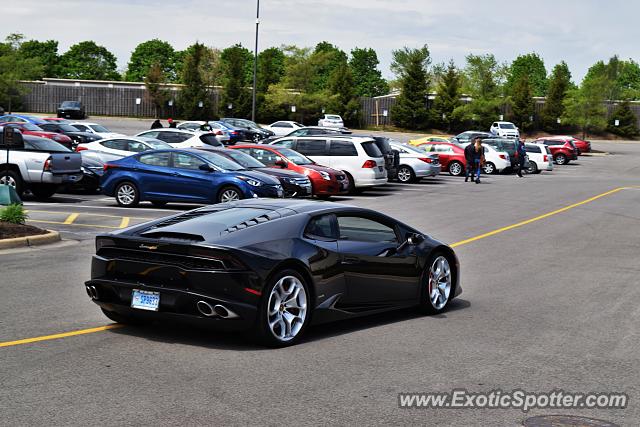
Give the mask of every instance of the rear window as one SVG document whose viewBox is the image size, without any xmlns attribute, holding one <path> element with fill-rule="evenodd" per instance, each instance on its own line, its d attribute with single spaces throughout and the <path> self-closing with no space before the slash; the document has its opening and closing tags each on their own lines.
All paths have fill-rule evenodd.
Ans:
<svg viewBox="0 0 640 427">
<path fill-rule="evenodd" d="M 357 151 L 354 145 L 351 141 L 339 140 L 331 140 L 330 143 L 329 156 L 357 156 Z"/>
<path fill-rule="evenodd" d="M 502 129 L 515 129 L 515 126 L 513 124 L 509 123 L 500 123 L 499 126 Z"/>
<path fill-rule="evenodd" d="M 388 153 L 392 151 L 391 147 L 387 138 L 376 138 L 375 140 L 376 144 L 382 153 Z"/>
<path fill-rule="evenodd" d="M 525 145 L 525 148 L 526 152 L 539 153 L 541 153 L 541 149 L 539 146 L 533 145 Z"/>
<path fill-rule="evenodd" d="M 199 139 L 204 143 L 213 146 L 219 147 L 223 146 L 223 144 L 219 142 L 214 134 L 204 134 L 199 137 Z"/>
<path fill-rule="evenodd" d="M 372 141 L 368 141 L 361 143 L 361 144 L 364 150 L 369 157 L 383 157 L 382 153 L 375 143 Z"/>
</svg>

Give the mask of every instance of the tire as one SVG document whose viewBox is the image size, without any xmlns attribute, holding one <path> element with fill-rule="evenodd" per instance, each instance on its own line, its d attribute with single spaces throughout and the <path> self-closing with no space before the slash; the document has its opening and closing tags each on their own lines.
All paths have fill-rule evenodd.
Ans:
<svg viewBox="0 0 640 427">
<path fill-rule="evenodd" d="M 414 182 L 416 178 L 415 173 L 411 167 L 405 165 L 401 165 L 398 169 L 397 176 L 397 180 L 402 183 L 407 183 Z"/>
<path fill-rule="evenodd" d="M 450 163 L 448 168 L 449 170 L 450 175 L 455 176 L 461 176 L 464 172 L 464 167 L 461 162 L 456 161 L 454 161 Z"/>
<path fill-rule="evenodd" d="M 251 141 L 256 144 L 258 144 L 261 140 L 262 139 L 258 133 L 254 133 L 251 137 Z"/>
<path fill-rule="evenodd" d="M 218 194 L 216 199 L 218 203 L 222 203 L 240 200 L 243 199 L 243 195 L 241 191 L 237 187 L 231 186 L 226 186 L 221 189 Z"/>
<path fill-rule="evenodd" d="M 481 168 L 483 168 L 483 172 L 488 175 L 494 174 L 498 171 L 497 170 L 495 166 L 492 162 L 486 162 L 484 166 Z"/>
<path fill-rule="evenodd" d="M 124 207 L 134 207 L 138 205 L 140 198 L 139 190 L 137 188 L 133 183 L 126 181 L 119 184 L 116 188 L 115 193 L 115 197 L 117 202 L 119 206 Z"/>
<path fill-rule="evenodd" d="M 359 191 L 355 185 L 355 183 L 353 177 L 349 174 L 345 172 L 349 182 L 349 186 L 348 193 L 350 195 L 354 195 L 359 193 Z"/>
<path fill-rule="evenodd" d="M 0 184 L 8 184 L 14 188 L 19 197 L 22 197 L 24 190 L 24 183 L 20 174 L 20 173 L 13 170 L 2 170 L 0 173 Z M 7 176 L 9 177 L 7 181 Z"/>
<path fill-rule="evenodd" d="M 58 186 L 42 185 L 37 185 L 30 188 L 30 189 L 34 196 L 38 200 L 46 200 L 50 198 L 56 191 Z"/>
<path fill-rule="evenodd" d="M 152 204 L 156 207 L 162 207 L 166 206 L 168 202 L 164 201 L 151 201 Z"/>
<path fill-rule="evenodd" d="M 437 314 L 443 312 L 447 308 L 454 296 L 453 273 L 449 258 L 439 251 L 431 255 L 427 264 L 427 269 L 423 275 L 423 284 L 419 303 L 420 311 L 426 314 Z M 440 279 L 436 279 L 441 285 L 437 287 L 440 291 L 437 291 L 438 295 L 434 295 L 433 283 L 434 274 L 436 274 L 438 263 L 441 267 Z M 442 271 L 445 264 L 447 269 Z M 444 272 L 448 270 L 448 275 Z"/>
<path fill-rule="evenodd" d="M 130 316 L 124 315 L 119 313 L 106 310 L 102 307 L 101 309 L 104 315 L 111 320 L 117 323 L 133 326 L 138 326 L 144 323 L 141 319 Z"/>
<path fill-rule="evenodd" d="M 529 161 L 530 166 L 526 169 L 527 173 L 531 174 L 535 174 L 540 173 L 539 168 L 538 170 L 537 164 L 533 161 Z"/>
<path fill-rule="evenodd" d="M 559 155 L 558 153 L 554 159 L 558 165 L 565 165 L 569 163 L 567 156 L 561 153 Z"/>
<path fill-rule="evenodd" d="M 286 269 L 274 275 L 264 289 L 259 307 L 259 312 L 257 316 L 255 329 L 258 340 L 263 344 L 272 347 L 283 347 L 296 344 L 303 335 L 311 316 L 311 296 L 309 286 L 301 274 L 294 270 Z"/>
</svg>

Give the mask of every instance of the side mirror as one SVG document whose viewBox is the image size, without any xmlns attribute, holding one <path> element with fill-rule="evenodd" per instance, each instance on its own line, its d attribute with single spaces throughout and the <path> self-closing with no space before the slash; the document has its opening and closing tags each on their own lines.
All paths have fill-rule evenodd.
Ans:
<svg viewBox="0 0 640 427">
<path fill-rule="evenodd" d="M 207 164 L 201 164 L 198 169 L 206 172 L 214 172 L 214 169 L 212 167 Z"/>
<path fill-rule="evenodd" d="M 285 168 L 287 167 L 287 163 L 283 160 L 281 159 L 279 159 L 275 161 L 274 165 L 279 167 L 281 168 Z"/>
<path fill-rule="evenodd" d="M 418 245 L 422 243 L 425 239 L 424 235 L 420 234 L 415 234 L 415 233 L 410 235 L 407 239 L 407 243 L 410 245 Z"/>
</svg>

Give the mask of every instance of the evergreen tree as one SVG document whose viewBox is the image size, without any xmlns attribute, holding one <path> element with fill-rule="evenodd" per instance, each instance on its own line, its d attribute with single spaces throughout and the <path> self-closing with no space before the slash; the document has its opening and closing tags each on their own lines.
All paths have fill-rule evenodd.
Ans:
<svg viewBox="0 0 640 427">
<path fill-rule="evenodd" d="M 347 55 L 341 50 L 330 43 L 324 41 L 317 44 L 309 59 L 313 72 L 311 85 L 314 92 L 322 91 L 328 89 L 330 79 L 334 72 L 342 65 L 347 63 Z"/>
<path fill-rule="evenodd" d="M 165 102 L 168 98 L 168 92 L 163 86 L 166 82 L 166 77 L 163 71 L 162 65 L 158 63 L 155 63 L 150 66 L 147 74 L 144 80 L 145 86 L 147 90 L 146 94 L 151 103 L 153 104 L 155 116 L 158 119 Z"/>
<path fill-rule="evenodd" d="M 358 120 L 358 113 L 360 105 L 355 92 L 353 76 L 350 68 L 346 63 L 339 66 L 333 73 L 329 82 L 329 90 L 334 95 L 329 107 L 331 113 L 336 113 L 341 115 L 346 125 L 353 126 L 357 124 Z"/>
<path fill-rule="evenodd" d="M 607 126 L 606 113 L 606 108 L 604 104 L 606 89 L 608 84 L 606 76 L 600 75 L 584 79 L 580 88 L 571 89 L 567 97 L 564 102 L 565 111 L 562 120 L 568 124 L 578 126 L 581 130 L 584 139 L 588 132 L 596 132 L 601 131 Z"/>
<path fill-rule="evenodd" d="M 512 95 L 516 84 L 520 79 L 524 75 L 528 76 L 529 83 L 532 89 L 532 95 L 540 97 L 546 94 L 548 85 L 546 69 L 542 59 L 536 52 L 531 54 L 521 55 L 514 60 L 509 68 L 509 75 L 506 84 L 506 90 L 509 95 Z"/>
<path fill-rule="evenodd" d="M 558 123 L 558 119 L 562 117 L 564 113 L 564 101 L 571 86 L 571 74 L 566 63 L 563 61 L 554 67 L 549 83 L 547 95 L 545 103 L 541 113 L 541 120 L 542 128 L 548 132 L 557 132 L 561 129 L 562 125 Z"/>
<path fill-rule="evenodd" d="M 222 51 L 221 57 L 223 65 L 223 82 L 224 90 L 222 99 L 223 105 L 223 109 L 236 117 L 249 117 L 251 113 L 251 108 L 252 96 L 251 91 L 248 87 L 249 81 L 246 71 L 247 66 L 252 66 L 252 61 L 248 61 L 247 50 L 239 44 L 237 44 Z M 227 108 L 231 104 L 231 109 Z"/>
<path fill-rule="evenodd" d="M 178 103 L 181 117 L 190 120 L 209 120 L 213 118 L 210 94 L 203 80 L 201 72 L 201 65 L 206 47 L 200 43 L 196 43 L 192 52 L 186 56 L 183 66 L 183 71 L 182 80 L 185 85 L 180 92 Z"/>
<path fill-rule="evenodd" d="M 638 127 L 638 119 L 632 110 L 629 101 L 625 100 L 621 104 L 617 106 L 609 120 L 608 130 L 613 133 L 626 138 L 633 138 L 639 135 L 640 131 Z M 614 125 L 616 120 L 619 121 L 618 126 Z"/>
<path fill-rule="evenodd" d="M 523 74 L 514 84 L 512 91 L 511 101 L 512 105 L 512 121 L 522 130 L 526 130 L 531 124 L 531 118 L 534 112 L 534 102 L 532 96 L 532 88 L 527 74 Z"/>
<path fill-rule="evenodd" d="M 437 94 L 432 107 L 432 121 L 442 125 L 442 128 L 449 132 L 457 125 L 453 112 L 461 105 L 461 76 L 452 59 L 448 65 L 444 73 L 439 73 L 440 76 L 437 90 Z"/>
<path fill-rule="evenodd" d="M 356 48 L 351 51 L 351 59 L 349 62 L 354 81 L 356 95 L 364 97 L 373 97 L 383 95 L 389 92 L 389 88 L 386 80 L 382 77 L 381 73 L 378 69 L 379 62 L 375 50 L 368 48 L 366 49 Z"/>
<path fill-rule="evenodd" d="M 430 62 L 429 53 L 425 45 L 425 49 L 411 49 L 405 48 L 399 51 L 394 51 L 394 67 L 400 74 L 401 94 L 397 97 L 395 105 L 392 108 L 392 117 L 395 124 L 400 127 L 410 129 L 423 129 L 428 126 L 429 112 L 427 108 L 427 104 L 429 81 L 427 66 Z"/>
<path fill-rule="evenodd" d="M 488 129 L 493 121 L 498 119 L 504 101 L 502 97 L 505 73 L 505 67 L 499 64 L 493 55 L 475 55 L 471 54 L 466 57 L 467 62 L 464 72 L 464 79 L 463 92 L 472 97 L 470 102 L 455 109 L 453 117 L 457 120 L 467 122 L 471 126 Z"/>
</svg>

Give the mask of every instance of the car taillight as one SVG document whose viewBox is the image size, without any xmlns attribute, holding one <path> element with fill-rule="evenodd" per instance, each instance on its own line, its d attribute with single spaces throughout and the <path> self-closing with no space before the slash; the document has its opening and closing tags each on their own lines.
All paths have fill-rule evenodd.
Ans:
<svg viewBox="0 0 640 427">
<path fill-rule="evenodd" d="M 499 158 L 506 160 L 506 156 L 503 154 L 499 154 Z"/>
<path fill-rule="evenodd" d="M 103 171 L 105 171 L 105 172 L 110 169 L 114 169 L 120 167 L 117 165 L 105 163 L 103 166 Z"/>
<path fill-rule="evenodd" d="M 218 130 L 218 131 L 215 132 L 216 135 L 223 135 L 223 132 Z"/>
<path fill-rule="evenodd" d="M 83 146 L 79 144 L 76 148 L 75 151 L 78 152 L 85 150 L 88 150 L 88 148 Z"/>
<path fill-rule="evenodd" d="M 418 159 L 424 162 L 429 163 L 429 164 L 432 163 L 433 160 L 430 158 L 420 158 Z"/>
<path fill-rule="evenodd" d="M 548 162 L 548 156 L 546 155 L 543 156 L 543 161 L 546 162 Z"/>
<path fill-rule="evenodd" d="M 45 162 L 43 167 L 43 171 L 51 171 L 51 158 L 48 158 Z"/>
<path fill-rule="evenodd" d="M 377 165 L 375 161 L 371 160 L 366 160 L 362 166 L 362 168 L 375 168 Z"/>
</svg>

